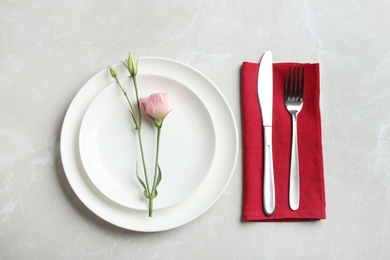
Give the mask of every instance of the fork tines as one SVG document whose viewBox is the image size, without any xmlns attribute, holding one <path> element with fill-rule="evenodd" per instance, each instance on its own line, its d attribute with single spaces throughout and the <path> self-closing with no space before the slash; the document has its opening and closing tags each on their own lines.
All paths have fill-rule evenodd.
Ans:
<svg viewBox="0 0 390 260">
<path fill-rule="evenodd" d="M 302 98 L 303 100 L 304 80 L 304 66 L 294 66 L 293 68 L 290 66 L 288 71 L 286 83 L 285 88 L 285 100 L 297 101 L 301 101 Z"/>
</svg>

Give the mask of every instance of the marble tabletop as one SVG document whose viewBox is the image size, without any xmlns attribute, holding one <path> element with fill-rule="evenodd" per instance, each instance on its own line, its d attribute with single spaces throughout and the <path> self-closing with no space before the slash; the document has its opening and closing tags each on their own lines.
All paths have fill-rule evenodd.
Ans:
<svg viewBox="0 0 390 260">
<path fill-rule="evenodd" d="M 0 6 L 0 259 L 389 259 L 390 253 L 390 96 L 389 80 L 390 62 L 389 46 L 390 42 L 389 25 L 390 2 L 384 0 L 372 1 L 355 0 L 349 1 L 231 1 L 227 0 L 207 1 L 90 1 L 52 1 L 2 0 Z M 60 155 L 60 134 L 65 114 L 74 96 L 91 77 L 114 62 L 124 59 L 130 50 L 137 56 L 158 56 L 174 59 L 189 65 L 205 74 L 216 84 L 227 100 L 234 114 L 241 138 L 240 68 L 243 61 L 257 62 L 265 50 L 271 50 L 275 61 L 319 62 L 321 67 L 321 106 L 327 218 L 322 221 L 286 223 L 245 223 L 241 221 L 242 189 L 242 146 L 240 141 L 238 161 L 231 181 L 219 199 L 207 212 L 188 224 L 168 231 L 153 233 L 133 232 L 110 224 L 91 212 L 78 198 L 66 178 Z"/>
</svg>

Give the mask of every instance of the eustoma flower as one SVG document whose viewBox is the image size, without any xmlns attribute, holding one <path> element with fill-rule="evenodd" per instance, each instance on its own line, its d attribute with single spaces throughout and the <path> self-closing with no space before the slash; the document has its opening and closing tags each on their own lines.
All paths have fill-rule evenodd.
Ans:
<svg viewBox="0 0 390 260">
<path fill-rule="evenodd" d="M 166 93 L 155 93 L 145 98 L 140 98 L 140 103 L 144 110 L 147 115 L 148 116 L 152 119 L 155 124 L 156 128 L 161 128 L 164 119 L 170 111 L 168 101 L 168 97 Z"/>
<path fill-rule="evenodd" d="M 143 108 L 146 115 L 150 117 L 153 121 L 157 129 L 156 149 L 155 162 L 154 176 L 152 188 L 151 193 L 151 197 L 149 200 L 149 208 L 153 208 L 153 198 L 157 196 L 157 187 L 161 181 L 162 177 L 162 173 L 159 164 L 159 156 L 160 140 L 162 124 L 165 118 L 170 111 L 169 109 L 168 98 L 166 93 L 155 93 L 145 98 L 141 98 L 140 103 Z M 142 180 L 139 180 L 141 183 L 142 185 Z"/>
<path fill-rule="evenodd" d="M 138 70 L 138 64 L 130 51 L 127 61 L 127 63 L 123 62 L 122 63 L 127 69 L 132 79 L 133 83 L 136 101 L 136 106 L 133 106 L 128 96 L 126 89 L 121 85 L 116 72 L 113 68 L 109 66 L 109 71 L 124 95 L 128 103 L 131 116 L 135 125 L 135 130 L 137 131 L 138 139 L 144 174 L 143 179 L 138 175 L 138 170 L 136 167 L 136 172 L 137 178 L 144 190 L 144 196 L 149 202 L 149 217 L 152 217 L 153 207 L 153 199 L 157 197 L 157 188 L 162 179 L 162 175 L 158 160 L 159 158 L 159 154 L 161 130 L 164 119 L 170 111 L 169 109 L 167 93 L 155 93 L 146 98 L 139 99 L 138 94 L 138 90 L 136 78 Z M 157 141 L 153 180 L 152 187 L 150 187 L 148 177 L 141 134 L 142 124 L 141 105 L 147 116 L 149 116 L 153 121 L 157 129 Z"/>
</svg>

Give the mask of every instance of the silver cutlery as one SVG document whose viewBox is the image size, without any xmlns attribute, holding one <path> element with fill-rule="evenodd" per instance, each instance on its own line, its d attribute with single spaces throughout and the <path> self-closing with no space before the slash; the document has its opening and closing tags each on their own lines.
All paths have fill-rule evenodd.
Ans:
<svg viewBox="0 0 390 260">
<path fill-rule="evenodd" d="M 290 67 L 287 76 L 285 88 L 285 106 L 288 111 L 291 115 L 292 119 L 292 141 L 291 154 L 290 169 L 289 192 L 289 203 L 291 210 L 297 210 L 299 207 L 300 195 L 299 164 L 298 147 L 297 124 L 297 119 L 298 115 L 301 110 L 303 105 L 304 83 L 304 66 L 299 66 L 297 67 Z"/>
<path fill-rule="evenodd" d="M 266 51 L 262 57 L 258 73 L 258 97 L 262 118 L 263 125 L 264 155 L 263 184 L 263 209 L 266 215 L 273 215 L 275 208 L 275 193 L 274 176 L 272 144 L 272 120 L 273 98 L 273 73 L 272 54 L 270 51 Z"/>
</svg>

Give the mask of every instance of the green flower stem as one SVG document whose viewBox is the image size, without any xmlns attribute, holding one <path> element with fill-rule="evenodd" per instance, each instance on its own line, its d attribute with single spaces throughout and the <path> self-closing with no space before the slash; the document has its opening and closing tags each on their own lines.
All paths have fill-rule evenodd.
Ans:
<svg viewBox="0 0 390 260">
<path fill-rule="evenodd" d="M 144 172 L 145 183 L 147 190 L 148 195 L 150 198 L 152 193 L 150 191 L 148 177 L 147 173 L 147 169 L 145 161 L 143 146 L 141 133 L 141 129 L 140 127 L 137 131 L 138 135 L 139 144 L 141 156 Z"/>
<path fill-rule="evenodd" d="M 122 86 L 118 79 L 117 78 L 116 76 L 115 78 L 116 82 L 118 86 L 119 86 L 127 101 L 130 108 L 130 110 L 132 114 L 136 129 L 139 129 L 140 128 L 140 124 L 139 123 L 136 119 L 134 113 L 134 109 L 129 99 L 127 92 Z"/>
<path fill-rule="evenodd" d="M 136 76 L 135 74 L 132 78 L 133 79 L 135 94 L 136 94 L 138 119 L 137 129 L 139 144 L 142 161 L 144 172 L 145 184 L 147 189 L 146 190 L 147 193 L 149 198 L 149 209 L 152 208 L 153 203 L 151 198 L 153 193 L 150 190 L 149 184 L 147 171 L 146 162 L 144 154 L 142 138 L 141 131 L 142 123 L 141 108 L 139 98 Z M 150 218 L 152 213 L 150 210 L 149 213 Z"/>
<path fill-rule="evenodd" d="M 139 98 L 137 83 L 136 76 L 133 76 L 132 78 L 133 80 L 135 91 L 137 103 L 138 116 L 139 128 L 141 128 L 142 123 L 141 110 Z"/>
<path fill-rule="evenodd" d="M 147 189 L 146 190 L 148 196 L 151 197 L 151 194 L 149 184 L 145 159 L 143 147 L 142 137 L 141 132 L 142 120 L 141 113 L 140 104 L 138 96 L 138 90 L 135 76 L 131 78 L 133 78 L 134 85 L 137 101 L 137 116 L 134 112 L 134 109 L 129 99 L 127 92 L 123 87 L 118 79 L 115 74 L 115 76 L 114 77 L 118 86 L 119 86 L 127 101 L 130 108 L 137 133 L 138 137 L 139 145 L 144 173 L 145 183 Z"/>
<path fill-rule="evenodd" d="M 157 184 L 157 180 L 159 165 L 158 166 L 159 155 L 160 141 L 161 131 L 161 127 L 157 127 L 157 140 L 155 162 L 155 167 L 153 183 L 151 193 L 152 196 L 149 199 L 149 217 L 152 217 L 153 205 L 153 198 L 158 195 L 157 194 L 156 190 Z"/>
<path fill-rule="evenodd" d="M 148 210 L 149 214 L 148 216 L 151 217 L 153 217 L 153 198 L 150 197 L 149 200 L 149 212 Z"/>
<path fill-rule="evenodd" d="M 159 150 L 160 143 L 161 127 L 158 127 L 157 130 L 157 142 L 156 151 L 155 164 L 155 168 L 153 184 L 152 189 L 152 194 L 154 194 L 156 190 L 157 182 L 158 168 Z"/>
</svg>

